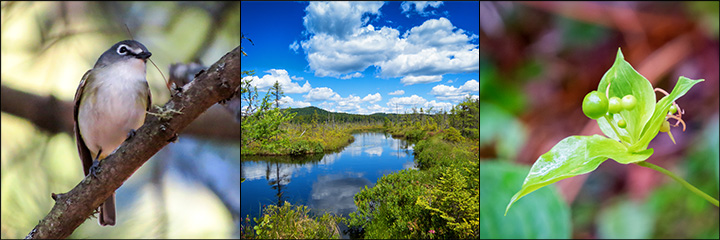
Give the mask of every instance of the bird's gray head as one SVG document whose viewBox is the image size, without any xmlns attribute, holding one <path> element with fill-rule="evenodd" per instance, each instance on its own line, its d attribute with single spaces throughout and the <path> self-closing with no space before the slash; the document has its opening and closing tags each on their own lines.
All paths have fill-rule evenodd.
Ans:
<svg viewBox="0 0 720 240">
<path fill-rule="evenodd" d="M 95 68 L 107 66 L 114 63 L 124 61 L 136 59 L 140 59 L 144 62 L 152 55 L 145 46 L 141 43 L 137 41 L 133 40 L 125 40 L 119 42 L 115 44 L 109 49 L 102 54 L 95 64 Z"/>
</svg>

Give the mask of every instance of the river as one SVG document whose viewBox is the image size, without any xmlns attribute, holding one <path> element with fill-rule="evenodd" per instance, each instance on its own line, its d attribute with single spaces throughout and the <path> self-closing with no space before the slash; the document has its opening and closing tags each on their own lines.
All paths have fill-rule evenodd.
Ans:
<svg viewBox="0 0 720 240">
<path fill-rule="evenodd" d="M 326 211 L 347 217 L 349 213 L 356 210 L 353 199 L 354 195 L 366 186 L 371 187 L 384 175 L 406 169 L 416 169 L 413 154 L 413 145 L 408 143 L 404 140 L 392 138 L 389 134 L 375 132 L 353 133 L 355 141 L 336 153 L 317 154 L 299 157 L 279 156 L 242 156 L 241 176 L 246 179 L 241 185 L 241 219 L 250 214 L 250 219 L 260 216 L 260 209 L 264 205 L 281 203 L 287 201 L 294 205 L 300 204 L 305 205 L 315 211 Z"/>
</svg>

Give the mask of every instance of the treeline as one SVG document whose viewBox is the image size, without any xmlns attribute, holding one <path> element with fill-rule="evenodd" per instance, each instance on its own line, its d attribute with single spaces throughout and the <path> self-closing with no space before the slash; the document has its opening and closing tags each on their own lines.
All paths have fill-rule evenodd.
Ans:
<svg viewBox="0 0 720 240">
<path fill-rule="evenodd" d="M 318 107 L 310 106 L 311 107 L 297 108 L 288 110 L 289 113 L 294 113 L 297 115 L 289 122 L 299 124 L 305 123 L 310 124 L 314 122 L 319 123 L 355 123 L 382 124 L 384 117 L 388 114 L 380 114 L 378 113 L 370 115 L 350 114 L 348 113 L 332 112 L 327 111 Z"/>
<path fill-rule="evenodd" d="M 479 98 L 466 97 L 464 101 L 454 106 L 450 111 L 434 112 L 432 107 L 428 109 L 418 108 L 420 109 L 412 108 L 412 113 L 385 117 L 383 121 L 383 125 L 393 136 L 419 140 L 425 138 L 426 134 L 433 135 L 440 133 L 449 132 L 448 140 L 459 142 L 466 138 L 470 140 L 475 140 L 479 139 Z"/>
<path fill-rule="evenodd" d="M 466 98 L 468 99 L 453 107 L 450 111 L 434 111 L 432 107 L 427 109 L 419 108 L 411 108 L 409 112 L 404 114 L 386 113 L 376 113 L 369 115 L 353 114 L 337 112 L 332 112 L 313 106 L 301 108 L 291 108 L 287 109 L 287 113 L 296 115 L 289 122 L 295 124 L 312 124 L 353 123 L 384 124 L 385 127 L 399 127 L 406 128 L 410 127 L 435 129 L 453 127 L 462 132 L 463 136 L 475 139 L 478 134 L 477 130 L 479 127 L 479 99 Z"/>
</svg>

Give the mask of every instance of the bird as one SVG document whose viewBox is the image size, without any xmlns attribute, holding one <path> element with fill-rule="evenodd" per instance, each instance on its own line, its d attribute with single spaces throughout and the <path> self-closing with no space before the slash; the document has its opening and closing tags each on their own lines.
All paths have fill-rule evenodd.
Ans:
<svg viewBox="0 0 720 240">
<path fill-rule="evenodd" d="M 146 78 L 146 61 L 153 54 L 141 43 L 134 40 L 123 40 L 113 45 L 100 56 L 94 66 L 83 75 L 76 92 L 74 99 L 74 133 L 77 147 L 82 164 L 85 176 L 94 175 L 100 171 L 98 162 L 111 154 L 126 140 L 134 136 L 135 132 L 144 122 L 146 114 L 151 104 L 151 93 Z M 101 226 L 115 226 L 116 220 L 115 191 L 99 207 L 99 214 L 98 221 Z"/>
</svg>

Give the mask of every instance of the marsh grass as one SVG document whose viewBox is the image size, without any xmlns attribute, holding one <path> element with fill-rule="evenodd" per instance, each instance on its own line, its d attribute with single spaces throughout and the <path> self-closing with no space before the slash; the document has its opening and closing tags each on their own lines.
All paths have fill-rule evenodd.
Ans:
<svg viewBox="0 0 720 240">
<path fill-rule="evenodd" d="M 268 205 L 263 211 L 263 216 L 259 218 L 254 218 L 254 224 L 250 223 L 249 217 L 246 217 L 245 222 L 241 227 L 241 238 L 246 239 L 336 239 L 340 237 L 339 229 L 337 225 L 341 218 L 328 213 L 323 214 L 322 216 L 312 217 L 309 213 L 310 210 L 305 206 L 299 205 L 294 206 L 286 201 L 282 206 Z"/>
<path fill-rule="evenodd" d="M 256 141 L 250 141 L 247 145 L 242 147 L 242 155 L 300 155 L 320 153 L 337 152 L 354 141 L 353 133 L 366 131 L 379 130 L 383 130 L 382 125 L 378 124 L 374 125 L 368 125 L 353 123 L 343 123 L 341 124 L 283 124 L 281 133 L 271 138 L 264 142 Z"/>
</svg>

